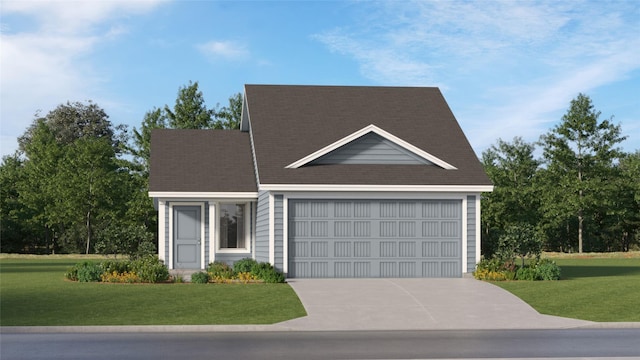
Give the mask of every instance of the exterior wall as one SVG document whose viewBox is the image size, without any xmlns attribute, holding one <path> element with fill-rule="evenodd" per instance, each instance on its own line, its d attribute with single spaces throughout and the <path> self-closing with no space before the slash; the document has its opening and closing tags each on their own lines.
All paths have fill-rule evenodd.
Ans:
<svg viewBox="0 0 640 360">
<path fill-rule="evenodd" d="M 312 164 L 431 164 L 428 161 L 412 153 L 377 134 L 369 133 L 330 153 L 312 162 Z"/>
<path fill-rule="evenodd" d="M 259 262 L 269 262 L 269 202 L 270 192 L 264 191 L 259 194 L 258 198 L 256 216 L 255 243 L 255 247 L 254 251 L 255 255 L 255 260 Z"/>
<path fill-rule="evenodd" d="M 476 213 L 479 209 L 476 209 L 476 196 L 468 195 L 467 198 L 467 224 L 466 228 L 467 232 L 466 236 L 467 238 L 467 267 L 466 272 L 470 273 L 474 271 L 477 262 L 476 255 L 476 248 L 480 245 L 476 243 L 477 226 L 476 221 Z"/>
<path fill-rule="evenodd" d="M 283 195 L 275 195 L 274 200 L 274 264 L 273 264 L 276 269 L 280 271 L 284 271 L 284 224 L 283 199 Z"/>
<path fill-rule="evenodd" d="M 421 194 L 383 193 L 383 197 L 378 193 L 325 193 L 321 192 L 307 193 L 274 193 L 267 191 L 261 191 L 258 196 L 257 202 L 249 202 L 249 229 L 250 234 L 249 239 L 251 251 L 246 253 L 219 252 L 215 249 L 216 243 L 215 224 L 211 224 L 213 211 L 211 207 L 218 200 L 208 199 L 202 199 L 196 202 L 201 203 L 204 213 L 203 229 L 205 237 L 203 267 L 214 261 L 223 261 L 231 264 L 236 261 L 245 258 L 250 257 L 260 262 L 270 262 L 279 270 L 287 273 L 289 263 L 288 235 L 290 231 L 287 221 L 288 213 L 285 207 L 290 199 L 303 198 L 338 199 L 342 197 L 352 199 L 356 198 L 367 199 L 385 198 L 394 199 L 461 199 L 466 206 L 463 210 L 463 230 L 467 231 L 463 235 L 463 273 L 472 273 L 479 258 L 479 194 L 432 194 Z M 181 199 L 159 199 L 159 233 L 158 256 L 165 261 L 166 265 L 172 268 L 173 251 L 170 230 L 171 212 L 174 206 L 186 202 Z M 190 198 L 189 203 L 195 202 Z"/>
<path fill-rule="evenodd" d="M 248 205 L 248 239 L 250 251 L 240 252 L 235 253 L 228 251 L 224 252 L 218 251 L 216 243 L 217 235 L 216 236 L 214 207 L 218 200 L 216 199 L 181 199 L 175 200 L 159 199 L 158 204 L 158 235 L 158 256 L 171 270 L 173 267 L 173 248 L 171 228 L 173 206 L 176 206 L 187 203 L 200 205 L 202 209 L 202 220 L 201 224 L 203 232 L 201 262 L 201 268 L 205 269 L 210 262 L 217 261 L 221 261 L 231 264 L 236 261 L 245 258 L 255 258 L 256 242 L 256 235 L 255 237 L 256 226 L 255 221 L 256 217 L 255 213 L 256 205 L 255 201 L 247 201 Z M 222 199 L 221 202 L 226 202 L 226 199 Z"/>
</svg>

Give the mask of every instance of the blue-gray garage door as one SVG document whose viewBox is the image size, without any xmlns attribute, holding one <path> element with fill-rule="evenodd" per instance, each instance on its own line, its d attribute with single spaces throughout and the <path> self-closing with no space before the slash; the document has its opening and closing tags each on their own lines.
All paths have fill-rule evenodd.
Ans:
<svg viewBox="0 0 640 360">
<path fill-rule="evenodd" d="M 290 199 L 288 211 L 289 230 L 288 249 L 289 259 L 288 276 L 302 278 L 368 278 L 391 277 L 399 278 L 412 277 L 462 277 L 462 205 L 460 200 L 306 200 Z"/>
</svg>

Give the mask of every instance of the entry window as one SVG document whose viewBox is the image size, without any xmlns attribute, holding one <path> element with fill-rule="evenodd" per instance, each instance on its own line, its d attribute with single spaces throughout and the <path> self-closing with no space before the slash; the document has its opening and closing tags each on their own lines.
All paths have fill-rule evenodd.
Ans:
<svg viewBox="0 0 640 360">
<path fill-rule="evenodd" d="M 220 224 L 220 249 L 245 249 L 246 247 L 245 216 L 246 204 L 219 204 Z"/>
</svg>

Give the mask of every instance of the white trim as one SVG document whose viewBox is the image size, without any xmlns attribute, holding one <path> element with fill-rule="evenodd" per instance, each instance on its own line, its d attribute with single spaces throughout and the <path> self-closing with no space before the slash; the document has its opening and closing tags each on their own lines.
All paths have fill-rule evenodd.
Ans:
<svg viewBox="0 0 640 360">
<path fill-rule="evenodd" d="M 288 272 L 288 215 L 288 198 L 283 195 L 283 266 L 283 271 L 286 275 Z"/>
<path fill-rule="evenodd" d="M 441 192 L 452 193 L 450 192 L 466 193 L 489 192 L 493 191 L 493 185 L 355 185 L 317 184 L 260 184 L 260 189 L 267 191 L 320 191 L 325 192 L 329 191 L 342 192 L 356 192 L 360 191 L 373 192 Z"/>
<path fill-rule="evenodd" d="M 270 193 L 269 196 L 269 262 L 275 266 L 275 207 L 275 198 L 273 193 Z"/>
<path fill-rule="evenodd" d="M 467 266 L 468 260 L 467 256 L 468 254 L 468 250 L 467 246 L 468 244 L 467 223 L 468 219 L 467 196 L 463 197 L 461 205 L 462 207 L 461 211 L 462 219 L 462 232 L 461 236 L 462 240 L 462 274 L 467 273 Z"/>
<path fill-rule="evenodd" d="M 207 240 L 205 237 L 205 233 L 204 202 L 171 202 L 169 205 L 169 259 L 170 257 L 169 269 L 174 269 L 174 261 L 175 256 L 174 252 L 173 225 L 173 215 L 175 206 L 199 206 L 201 214 L 200 215 L 200 224 L 201 238 L 200 242 L 201 250 L 201 262 L 200 269 L 206 269 L 205 258 L 205 243 Z"/>
<path fill-rule="evenodd" d="M 165 257 L 166 250 L 165 243 L 166 239 L 165 237 L 166 231 L 166 227 L 165 220 L 166 208 L 165 210 L 166 205 L 165 201 L 159 200 L 158 203 L 158 258 L 167 264 Z"/>
<path fill-rule="evenodd" d="M 215 261 L 216 250 L 216 246 L 217 240 L 216 242 L 217 233 L 215 223 L 216 225 L 217 211 L 217 203 L 209 200 L 209 240 L 208 238 L 209 244 L 209 262 L 212 263 Z"/>
<path fill-rule="evenodd" d="M 250 230 L 251 234 L 250 238 L 251 244 L 251 250 L 252 248 L 251 257 L 252 259 L 256 260 L 256 237 L 257 215 L 257 199 L 254 203 L 254 201 L 250 202 L 251 212 L 251 228 Z"/>
<path fill-rule="evenodd" d="M 447 170 L 455 170 L 457 168 L 411 144 L 376 126 L 372 124 L 351 134 L 315 152 L 286 166 L 285 168 L 299 168 L 323 156 L 336 149 L 361 137 L 369 133 L 375 133 L 403 148 Z"/>
<path fill-rule="evenodd" d="M 476 197 L 476 240 L 475 238 L 476 244 L 476 254 L 475 258 L 476 264 L 480 262 L 481 252 L 481 233 L 482 229 L 481 222 L 481 194 L 477 192 Z"/>
<path fill-rule="evenodd" d="M 204 199 L 208 198 L 223 199 L 257 199 L 258 195 L 258 192 L 174 192 L 150 191 L 148 194 L 149 197 L 157 198 L 178 199 Z"/>
</svg>

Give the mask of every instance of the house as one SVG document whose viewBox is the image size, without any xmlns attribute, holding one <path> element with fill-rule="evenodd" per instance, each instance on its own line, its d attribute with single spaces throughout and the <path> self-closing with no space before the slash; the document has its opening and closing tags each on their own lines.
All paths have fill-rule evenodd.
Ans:
<svg viewBox="0 0 640 360">
<path fill-rule="evenodd" d="M 149 194 L 158 204 L 159 256 L 172 269 L 203 269 L 213 261 L 231 262 L 249 257 L 262 262 L 269 262 L 290 277 L 458 277 L 473 271 L 480 258 L 480 194 L 494 188 L 438 88 L 401 87 L 245 85 L 241 127 L 237 130 L 191 130 L 161 129 L 152 131 Z"/>
</svg>

